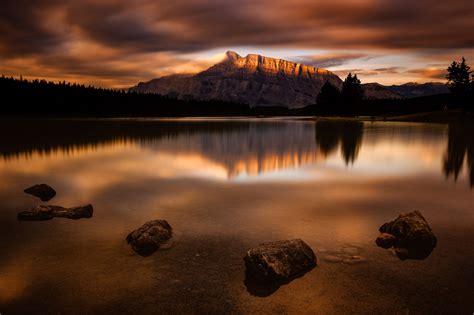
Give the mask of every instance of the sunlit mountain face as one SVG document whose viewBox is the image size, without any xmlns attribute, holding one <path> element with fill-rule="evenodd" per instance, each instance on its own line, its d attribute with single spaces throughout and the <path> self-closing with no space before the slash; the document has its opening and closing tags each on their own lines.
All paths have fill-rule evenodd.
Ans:
<svg viewBox="0 0 474 315">
<path fill-rule="evenodd" d="M 279 59 L 270 58 L 262 55 L 250 54 L 244 57 L 240 56 L 236 52 L 228 51 L 224 59 L 208 69 L 193 75 L 184 76 L 180 75 L 173 75 L 152 80 L 148 82 L 141 82 L 129 90 L 141 93 L 154 93 L 176 97 L 180 99 L 221 100 L 246 104 L 253 106 L 280 106 L 292 108 L 313 105 L 323 85 L 327 82 L 338 88 L 342 88 L 342 80 L 336 75 L 327 70 Z"/>
</svg>

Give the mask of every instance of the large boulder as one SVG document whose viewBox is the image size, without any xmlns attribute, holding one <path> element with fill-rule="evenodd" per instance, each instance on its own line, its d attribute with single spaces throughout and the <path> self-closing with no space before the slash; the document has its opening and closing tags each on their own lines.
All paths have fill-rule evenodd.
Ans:
<svg viewBox="0 0 474 315">
<path fill-rule="evenodd" d="M 41 205 L 37 206 L 25 211 L 18 213 L 18 220 L 33 220 L 37 221 L 54 219 L 52 218 L 57 217 L 62 217 L 72 219 L 88 218 L 92 217 L 93 213 L 93 208 L 91 204 L 76 207 L 66 208 L 60 206 L 50 205 Z"/>
<path fill-rule="evenodd" d="M 127 243 L 131 245 L 132 249 L 137 253 L 142 256 L 148 256 L 160 248 L 164 244 L 171 239 L 172 235 L 172 228 L 167 221 L 163 220 L 154 220 L 146 223 L 139 228 L 131 232 L 126 238 Z"/>
<path fill-rule="evenodd" d="M 25 193 L 30 194 L 41 199 L 44 202 L 51 200 L 56 194 L 56 192 L 53 188 L 46 184 L 39 184 L 28 188 L 24 190 Z"/>
<path fill-rule="evenodd" d="M 317 265 L 316 256 L 311 248 L 304 242 L 300 239 L 296 239 L 265 243 L 249 250 L 244 258 L 246 269 L 246 284 L 249 291 L 256 295 L 266 296 L 277 290 L 280 285 L 288 283 L 310 271 Z M 261 290 L 265 287 L 258 288 L 256 285 L 260 285 L 267 286 L 268 291 Z"/>
<path fill-rule="evenodd" d="M 400 214 L 395 220 L 382 225 L 379 230 L 382 234 L 377 238 L 376 243 L 379 247 L 387 248 L 394 247 L 395 252 L 400 259 L 424 259 L 428 257 L 436 246 L 437 240 L 426 220 L 419 211 L 414 211 L 412 212 Z"/>
</svg>

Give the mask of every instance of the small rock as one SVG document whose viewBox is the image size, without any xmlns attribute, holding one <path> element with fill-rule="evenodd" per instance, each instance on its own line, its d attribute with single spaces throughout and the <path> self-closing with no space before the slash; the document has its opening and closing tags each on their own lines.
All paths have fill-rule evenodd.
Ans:
<svg viewBox="0 0 474 315">
<path fill-rule="evenodd" d="M 93 211 L 93 206 L 89 204 L 82 206 L 69 208 L 65 208 L 60 206 L 48 205 L 40 205 L 25 211 L 18 213 L 18 220 L 49 220 L 55 217 L 62 217 L 72 219 L 88 218 L 92 217 Z"/>
<path fill-rule="evenodd" d="M 46 184 L 38 184 L 40 185 L 35 185 L 24 190 L 25 193 L 30 194 L 41 199 L 44 202 L 51 200 L 56 194 L 56 192 L 53 188 Z"/>
<path fill-rule="evenodd" d="M 436 246 L 437 240 L 426 220 L 419 211 L 412 211 L 414 212 L 400 214 L 396 220 L 383 224 L 379 230 L 382 234 L 377 238 L 376 242 L 378 246 L 386 248 L 391 242 L 397 255 L 401 260 L 408 259 L 424 259 L 428 257 Z M 383 234 L 388 234 L 394 236 L 391 238 Z"/>
<path fill-rule="evenodd" d="M 172 235 L 172 228 L 167 221 L 163 220 L 154 220 L 146 223 L 142 226 L 136 230 L 132 231 L 126 238 L 127 243 L 131 245 L 133 250 L 137 253 L 142 256 L 148 256 L 160 248 L 164 244 L 171 239 Z"/>
<path fill-rule="evenodd" d="M 250 249 L 244 259 L 247 270 L 264 280 L 273 281 L 288 281 L 304 274 L 312 269 L 316 266 L 316 256 L 310 247 L 300 239 L 292 240 L 280 241 L 262 244 L 257 247 Z"/>
<path fill-rule="evenodd" d="M 387 249 L 394 246 L 396 242 L 396 238 L 394 235 L 386 233 L 381 233 L 379 237 L 376 240 L 376 244 L 380 247 Z"/>
<path fill-rule="evenodd" d="M 345 259 L 339 256 L 333 255 L 328 255 L 323 258 L 326 262 L 335 263 L 339 263 L 343 261 Z"/>
<path fill-rule="evenodd" d="M 246 269 L 246 275 L 245 284 L 249 292 L 258 296 L 267 296 L 273 293 L 282 285 L 288 283 L 313 269 L 317 264 L 316 256 L 311 248 L 299 238 L 294 240 L 289 240 L 265 243 L 249 250 L 244 258 Z"/>
<path fill-rule="evenodd" d="M 356 255 L 355 255 L 347 259 L 343 260 L 343 263 L 347 264 L 352 265 L 363 263 L 367 262 L 366 261 L 366 259 L 364 257 Z"/>
</svg>

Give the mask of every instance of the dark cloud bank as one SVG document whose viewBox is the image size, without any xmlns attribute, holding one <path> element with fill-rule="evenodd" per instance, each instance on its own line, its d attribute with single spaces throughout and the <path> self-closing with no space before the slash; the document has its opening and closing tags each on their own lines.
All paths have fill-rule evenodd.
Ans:
<svg viewBox="0 0 474 315">
<path fill-rule="evenodd" d="M 3 0 L 0 9 L 0 71 L 11 71 L 17 70 L 26 72 L 30 68 L 51 76 L 62 74 L 106 78 L 119 77 L 126 81 L 153 74 L 142 69 L 142 59 L 152 54 L 158 54 L 154 63 L 166 62 L 172 66 L 180 55 L 209 49 L 244 46 L 269 46 L 279 48 L 313 48 L 342 51 L 358 50 L 420 52 L 434 50 L 441 53 L 446 50 L 474 50 L 474 0 L 453 0 L 449 1 L 429 0 L 408 1 L 404 0 L 335 0 L 331 1 L 309 0 L 284 1 L 272 0 L 227 0 L 184 0 L 180 1 L 148 0 L 127 1 L 123 0 L 86 1 L 66 0 Z M 326 58 L 301 59 L 324 67 L 344 64 L 347 60 L 368 57 L 362 54 L 348 53 Z"/>
</svg>

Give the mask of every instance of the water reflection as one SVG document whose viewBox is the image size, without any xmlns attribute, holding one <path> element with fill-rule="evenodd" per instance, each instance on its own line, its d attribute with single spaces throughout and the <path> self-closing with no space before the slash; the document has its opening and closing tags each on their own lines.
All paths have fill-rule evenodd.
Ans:
<svg viewBox="0 0 474 315">
<path fill-rule="evenodd" d="M 322 163 L 329 165 L 351 165 L 359 174 L 425 172 L 435 167 L 439 170 L 439 162 L 443 157 L 443 153 L 438 153 L 438 146 L 445 146 L 444 127 L 412 124 L 373 124 L 354 121 L 322 121 L 314 122 L 242 120 L 38 120 L 4 121 L 0 126 L 0 154 L 5 162 L 25 160 L 35 163 L 39 157 L 57 156 L 70 157 L 97 151 L 105 152 L 113 148 L 124 150 L 123 157 L 136 149 L 157 154 L 154 162 L 168 165 L 168 168 L 157 166 L 157 173 L 169 172 L 174 169 L 181 174 L 212 174 L 212 178 L 246 178 L 267 174 L 280 174 L 285 177 L 299 179 L 332 176 L 328 171 L 334 172 L 335 168 L 314 168 Z M 474 151 L 472 126 L 451 125 L 449 129 L 447 149 L 442 170 L 446 177 L 454 176 L 457 180 L 466 159 L 471 186 L 474 185 Z M 154 163 L 151 156 L 147 163 Z M 12 129 L 23 131 L 12 133 Z M 360 162 L 360 152 L 364 152 Z M 343 158 L 338 161 L 337 154 Z"/>
<path fill-rule="evenodd" d="M 444 174 L 448 178 L 452 175 L 456 181 L 462 169 L 465 161 L 466 161 L 466 169 L 469 175 L 470 183 L 471 187 L 474 187 L 474 126 L 470 125 L 449 124 L 448 143 L 446 154 L 444 158 L 443 167 Z"/>
<path fill-rule="evenodd" d="M 352 164 L 356 161 L 362 141 L 364 127 L 362 122 L 352 121 L 318 121 L 315 126 L 316 138 L 316 142 L 319 148 L 325 156 L 330 154 L 337 149 L 338 145 L 340 144 L 342 156 L 346 164 Z"/>
<path fill-rule="evenodd" d="M 146 149 L 179 155 L 188 154 L 198 154 L 225 167 L 228 177 L 232 178 L 240 174 L 255 175 L 280 169 L 295 168 L 313 163 L 318 160 L 318 152 L 313 138 L 315 126 L 311 123 L 301 123 L 272 121 L 263 123 L 244 121 L 189 121 L 183 120 L 171 121 L 56 121 L 31 121 L 21 127 L 25 132 L 10 136 L 13 126 L 8 124 L 1 126 L 0 135 L 0 153 L 6 160 L 23 157 L 30 158 L 35 155 L 50 155 L 56 153 L 71 155 L 86 151 L 95 150 L 107 146 L 117 146 L 138 145 Z"/>
<path fill-rule="evenodd" d="M 473 238 L 473 192 L 466 188 L 466 172 L 459 171 L 460 186 L 445 180 L 441 165 L 449 140 L 447 127 L 437 125 L 370 123 L 331 127 L 310 122 L 276 121 L 11 121 L 0 124 L 0 258 L 0 312 L 28 314 L 44 310 L 56 313 L 153 313 L 159 306 L 162 313 L 273 313 L 346 313 L 354 310 L 354 305 L 365 305 L 361 313 L 377 313 L 389 309 L 397 313 L 406 313 L 405 307 L 418 312 L 466 313 L 467 308 L 453 309 L 452 305 L 467 305 L 471 309 L 474 254 L 465 241 Z M 245 270 L 242 261 L 245 251 L 259 243 L 303 237 L 320 257 L 354 246 L 368 263 L 351 266 L 323 261 L 320 268 L 285 286 L 264 299 L 249 294 L 242 282 Z M 377 228 L 401 210 L 422 210 L 439 240 L 439 246 L 426 260 L 401 264 L 373 244 Z M 43 181 L 58 189 L 53 203 L 67 207 L 91 202 L 94 206 L 94 218 L 87 220 L 52 220 L 41 222 L 17 221 L 17 212 L 38 205 L 38 200 L 22 192 L 25 188 Z M 176 246 L 144 260 L 131 253 L 124 239 L 131 230 L 152 219 L 166 219 L 176 230 Z"/>
</svg>

